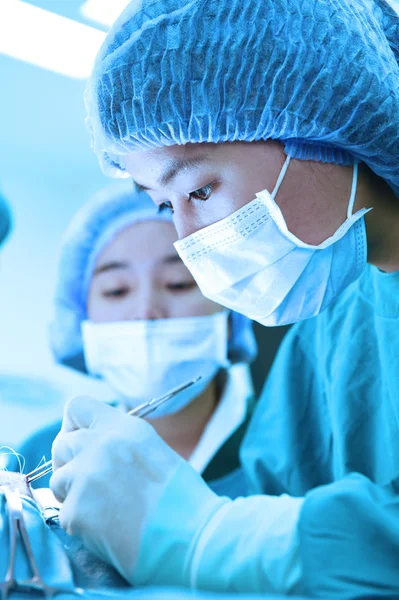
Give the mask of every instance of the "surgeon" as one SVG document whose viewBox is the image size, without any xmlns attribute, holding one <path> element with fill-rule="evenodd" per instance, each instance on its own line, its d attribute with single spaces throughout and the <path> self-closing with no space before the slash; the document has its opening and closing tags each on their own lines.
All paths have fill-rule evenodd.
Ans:
<svg viewBox="0 0 399 600">
<path fill-rule="evenodd" d="M 154 428 L 166 442 L 198 471 L 217 493 L 234 497 L 248 494 L 239 459 L 239 450 L 254 404 L 254 397 L 248 363 L 256 356 L 256 343 L 250 320 L 205 298 L 172 246 L 177 237 L 170 211 L 160 213 L 146 194 L 134 192 L 131 180 L 102 190 L 77 212 L 62 238 L 55 298 L 55 316 L 51 329 L 51 344 L 56 361 L 105 380 L 114 392 L 117 404 L 124 413 L 200 375 L 199 382 L 162 406 L 149 417 Z M 26 461 L 26 473 L 36 468 L 43 456 L 51 457 L 51 444 L 62 426 L 60 421 L 33 435 L 20 450 Z M 35 482 L 40 488 L 47 484 L 44 478 Z"/>
<path fill-rule="evenodd" d="M 52 488 L 62 503 L 63 526 L 77 533 L 132 581 L 145 584 L 157 582 L 213 590 L 292 593 L 302 589 L 313 595 L 341 598 L 366 593 L 399 594 L 399 388 L 398 381 L 399 334 L 399 17 L 384 0 L 191 0 L 132 1 L 108 35 L 99 54 L 87 91 L 88 123 L 103 170 L 114 176 L 131 176 L 162 210 L 171 209 L 180 239 L 177 250 L 206 297 L 268 325 L 299 322 L 286 339 L 245 440 L 242 454 L 255 496 L 233 500 L 215 497 L 187 464 L 180 461 L 145 422 L 126 418 L 93 400 L 75 401 L 67 406 L 61 434 L 54 443 Z M 105 508 L 111 503 L 130 515 L 129 525 L 113 527 Z"/>
</svg>

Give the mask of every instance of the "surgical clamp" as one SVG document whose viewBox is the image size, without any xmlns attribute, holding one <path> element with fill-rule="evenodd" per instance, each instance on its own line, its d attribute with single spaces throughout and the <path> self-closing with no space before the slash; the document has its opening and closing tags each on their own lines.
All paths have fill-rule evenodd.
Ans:
<svg viewBox="0 0 399 600">
<path fill-rule="evenodd" d="M 42 579 L 33 553 L 23 515 L 23 509 L 22 500 L 19 491 L 11 491 L 6 485 L 0 488 L 4 494 L 8 512 L 9 520 L 9 533 L 10 541 L 8 566 L 4 582 L 0 582 L 0 596 L 1 600 L 7 600 L 11 591 L 28 589 L 41 592 L 47 598 L 51 598 L 60 593 L 73 593 L 79 595 L 83 594 L 82 590 L 75 588 L 66 589 L 47 585 Z M 23 545 L 28 562 L 32 573 L 32 577 L 26 580 L 18 581 L 15 576 L 15 567 L 17 546 L 18 534 Z"/>
</svg>

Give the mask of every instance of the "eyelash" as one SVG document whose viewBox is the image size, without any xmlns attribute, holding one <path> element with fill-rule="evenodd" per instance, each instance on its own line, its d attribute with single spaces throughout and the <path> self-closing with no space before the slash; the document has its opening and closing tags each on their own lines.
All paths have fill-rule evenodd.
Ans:
<svg viewBox="0 0 399 600">
<path fill-rule="evenodd" d="M 172 284 L 171 284 L 167 286 L 170 291 L 175 292 L 180 292 L 190 290 L 197 286 L 195 282 L 184 282 L 186 283 Z"/>
<path fill-rule="evenodd" d="M 102 294 L 107 298 L 120 298 L 125 296 L 128 294 L 129 290 L 128 288 L 118 288 L 116 289 L 107 290 Z"/>
<path fill-rule="evenodd" d="M 208 184 L 188 194 L 191 201 L 193 199 L 203 201 L 207 201 L 211 195 L 213 191 L 213 184 Z M 167 201 L 158 206 L 158 212 L 159 214 L 169 209 L 173 214 L 174 211 L 172 203 L 169 201 Z M 201 198 L 199 197 L 195 198 L 195 195 L 199 196 L 198 192 L 202 192 L 202 191 L 206 190 L 206 198 Z"/>
<path fill-rule="evenodd" d="M 107 290 L 103 292 L 103 296 L 108 299 L 117 300 L 126 297 L 130 292 L 129 288 L 118 288 L 116 289 Z M 190 282 L 185 282 L 173 284 L 169 284 L 166 286 L 169 291 L 177 293 L 187 291 L 192 289 L 196 287 L 196 283 L 193 281 L 188 281 Z"/>
</svg>

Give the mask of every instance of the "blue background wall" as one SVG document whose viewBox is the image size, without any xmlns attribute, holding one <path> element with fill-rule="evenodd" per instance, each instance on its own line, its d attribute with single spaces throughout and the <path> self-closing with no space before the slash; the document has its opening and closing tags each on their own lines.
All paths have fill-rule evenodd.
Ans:
<svg viewBox="0 0 399 600">
<path fill-rule="evenodd" d="M 58 243 L 61 234 L 75 210 L 97 189 L 111 182 L 101 174 L 97 161 L 91 150 L 84 122 L 83 96 L 85 81 L 70 78 L 0 55 L 0 187 L 12 206 L 15 222 L 15 228 L 8 242 L 0 252 L 0 443 L 15 445 L 33 429 L 62 415 L 62 409 L 66 398 L 75 393 L 92 393 L 99 397 L 109 398 L 111 393 L 100 384 L 54 365 L 47 343 L 47 328 L 51 316 Z M 80 20 L 78 9 L 80 2 L 73 0 L 55 2 L 49 1 L 33 3 Z M 50 380 L 49 387 L 42 380 Z M 39 393 L 42 384 L 43 394 Z"/>
</svg>

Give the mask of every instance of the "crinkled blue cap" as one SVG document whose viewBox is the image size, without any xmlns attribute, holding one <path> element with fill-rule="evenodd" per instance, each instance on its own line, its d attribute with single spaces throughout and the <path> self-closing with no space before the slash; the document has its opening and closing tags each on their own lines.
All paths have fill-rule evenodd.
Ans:
<svg viewBox="0 0 399 600">
<path fill-rule="evenodd" d="M 65 233 L 61 243 L 55 300 L 55 315 L 50 330 L 51 347 L 57 362 L 68 365 L 78 370 L 86 371 L 83 356 L 83 344 L 81 334 L 81 322 L 87 318 L 86 302 L 92 276 L 98 256 L 117 234 L 127 227 L 135 223 L 153 220 L 173 222 L 172 213 L 168 211 L 160 213 L 147 194 L 134 191 L 130 180 L 102 190 L 96 194 L 77 212 Z M 231 313 L 231 336 L 229 342 L 229 357 L 232 362 L 249 362 L 255 358 L 257 349 L 251 321 L 246 317 L 237 313 Z"/>
<path fill-rule="evenodd" d="M 387 181 L 399 197 L 399 17 L 385 0 L 138 0 L 132 0 L 107 36 L 99 53 L 86 91 L 87 121 L 92 134 L 92 142 L 104 171 L 113 176 L 124 177 L 123 156 L 136 149 L 200 142 L 250 141 L 273 138 L 285 143 L 286 152 L 296 158 L 346 164 L 361 160 Z"/>
<path fill-rule="evenodd" d="M 10 210 L 8 205 L 5 199 L 0 195 L 0 246 L 4 242 L 9 233 L 11 229 L 12 223 L 12 219 Z"/>
</svg>

